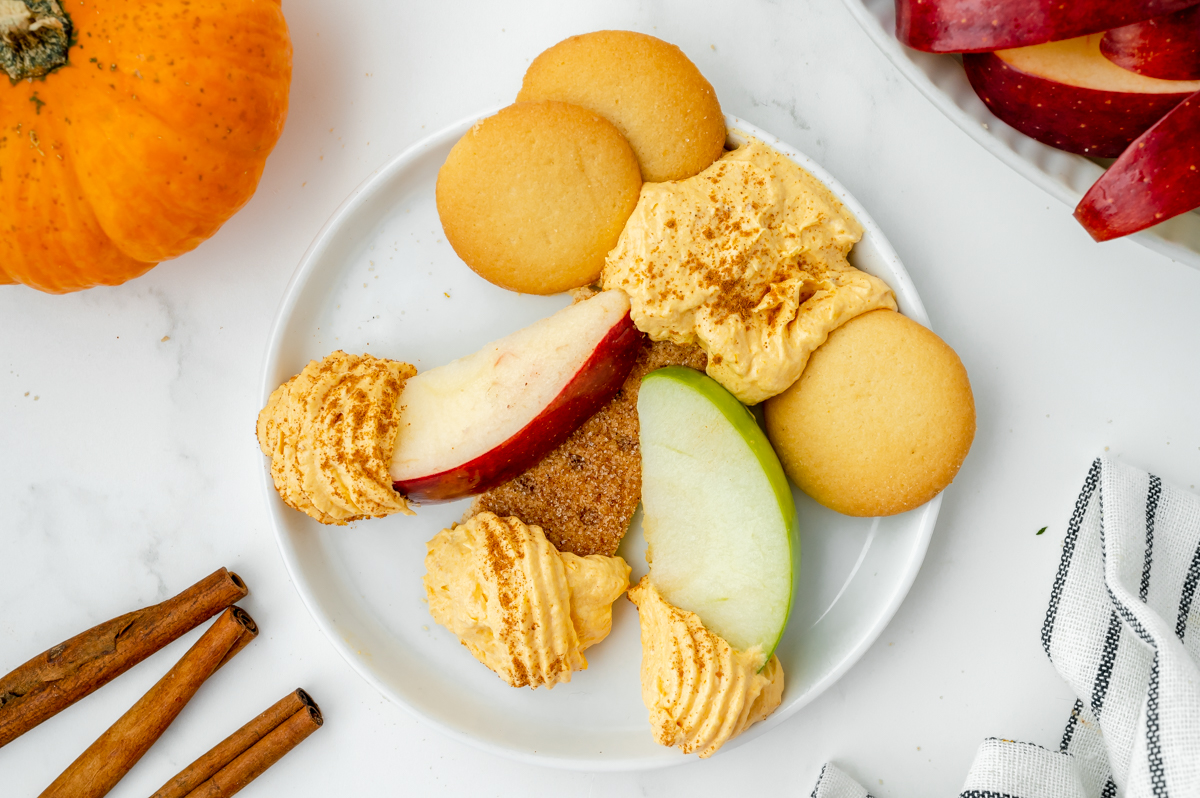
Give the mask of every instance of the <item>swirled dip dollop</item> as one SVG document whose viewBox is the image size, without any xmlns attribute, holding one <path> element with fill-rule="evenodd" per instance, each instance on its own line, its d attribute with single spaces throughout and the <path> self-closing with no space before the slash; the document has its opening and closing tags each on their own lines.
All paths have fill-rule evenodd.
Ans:
<svg viewBox="0 0 1200 798">
<path fill-rule="evenodd" d="M 862 235 L 862 227 L 826 186 L 783 154 L 751 137 L 695 177 L 675 182 L 644 184 L 636 207 L 601 273 L 604 289 L 623 289 L 630 297 L 632 319 L 652 340 L 699 345 L 710 355 L 706 372 L 747 404 L 758 403 L 788 388 L 801 374 L 809 356 L 837 326 L 874 308 L 897 308 L 890 288 L 878 278 L 851 267 L 846 256 Z"/>
<path fill-rule="evenodd" d="M 343 524 L 370 517 L 381 517 L 396 513 L 413 514 L 404 496 L 395 492 L 389 470 L 401 414 L 399 400 L 405 381 L 417 373 L 411 364 L 363 355 L 350 355 L 339 350 L 320 361 L 312 361 L 297 375 L 274 391 L 257 419 L 257 436 L 262 452 L 271 458 L 271 472 L 277 491 L 287 504 L 325 524 Z"/>
<path fill-rule="evenodd" d="M 570 680 L 572 671 L 587 669 L 583 650 L 605 638 L 611 629 L 611 605 L 627 588 L 630 569 L 622 558 L 597 555 L 583 557 L 556 550 L 539 527 L 527 525 L 515 517 L 503 518 L 487 511 L 442 531 L 427 543 L 425 586 L 430 613 L 437 622 L 451 631 L 475 657 L 513 687 L 549 687 Z"/>
<path fill-rule="evenodd" d="M 629 598 L 638 606 L 641 630 L 642 654 L 641 679 L 643 700 L 649 711 L 651 727 L 656 740 L 664 746 L 677 746 L 685 753 L 698 752 L 703 759 L 753 724 L 769 716 L 781 702 L 785 678 L 778 658 L 773 656 L 768 663 L 760 647 L 741 652 L 704 626 L 696 614 L 670 605 L 646 577 L 628 591 Z"/>
</svg>

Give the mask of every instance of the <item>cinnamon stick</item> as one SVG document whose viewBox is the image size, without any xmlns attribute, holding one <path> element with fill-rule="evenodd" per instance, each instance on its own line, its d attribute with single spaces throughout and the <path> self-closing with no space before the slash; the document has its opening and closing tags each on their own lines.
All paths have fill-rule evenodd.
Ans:
<svg viewBox="0 0 1200 798">
<path fill-rule="evenodd" d="M 227 798 L 237 793 L 299 744 L 323 724 L 323 718 L 316 704 L 310 704 L 294 714 L 210 778 L 184 797 L 187 798 Z"/>
<path fill-rule="evenodd" d="M 258 631 L 254 621 L 241 608 L 231 607 L 226 610 L 167 674 L 105 732 L 42 793 L 40 798 L 102 798 L 128 772 L 167 728 L 207 678 L 252 640 Z"/>
<path fill-rule="evenodd" d="M 320 713 L 312 699 L 302 689 L 297 689 L 263 712 L 191 764 L 157 791 L 151 798 L 183 798 L 220 771 L 290 718 L 303 710 L 306 715 L 309 708 L 316 710 L 319 724 Z"/>
<path fill-rule="evenodd" d="M 0 679 L 0 748 L 4 745 L 115 678 L 160 649 L 247 595 L 249 590 L 237 575 L 222 568 L 176 596 L 161 603 L 114 618 L 49 649 Z"/>
</svg>

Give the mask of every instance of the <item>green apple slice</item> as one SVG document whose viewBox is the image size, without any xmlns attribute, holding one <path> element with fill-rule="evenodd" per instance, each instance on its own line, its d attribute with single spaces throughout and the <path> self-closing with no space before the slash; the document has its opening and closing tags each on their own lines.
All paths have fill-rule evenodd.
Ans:
<svg viewBox="0 0 1200 798">
<path fill-rule="evenodd" d="M 794 572 L 800 560 L 793 497 L 780 462 L 750 411 L 714 380 L 693 369 L 668 366 L 645 376 L 638 397 L 642 470 L 643 525 L 652 582 L 669 603 L 697 614 L 705 626 L 742 651 L 759 645 L 768 660 L 784 632 L 791 605 Z"/>
</svg>

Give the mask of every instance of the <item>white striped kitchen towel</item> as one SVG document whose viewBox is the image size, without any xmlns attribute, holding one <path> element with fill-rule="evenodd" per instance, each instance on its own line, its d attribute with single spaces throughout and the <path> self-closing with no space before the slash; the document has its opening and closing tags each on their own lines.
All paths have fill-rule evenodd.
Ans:
<svg viewBox="0 0 1200 798">
<path fill-rule="evenodd" d="M 1057 752 L 1031 744 L 998 739 L 984 740 L 969 773 L 960 798 L 1200 798 L 1200 602 L 1193 603 L 1200 575 L 1200 498 L 1134 468 L 1102 457 L 1093 463 L 1071 517 L 1042 632 L 1042 644 L 1054 665 L 1078 696 Z M 869 793 L 831 763 L 823 767 L 812 798 L 864 798 Z"/>
</svg>

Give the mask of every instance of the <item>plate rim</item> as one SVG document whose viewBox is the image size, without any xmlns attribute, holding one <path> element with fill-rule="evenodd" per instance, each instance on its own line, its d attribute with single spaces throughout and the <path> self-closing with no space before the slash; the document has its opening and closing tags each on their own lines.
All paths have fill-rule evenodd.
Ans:
<svg viewBox="0 0 1200 798">
<path fill-rule="evenodd" d="M 302 568 L 298 549 L 287 533 L 282 514 L 297 512 L 280 501 L 265 458 L 260 469 L 260 483 L 271 525 L 271 531 L 294 589 L 323 635 L 348 665 L 374 689 L 417 719 L 449 737 L 485 752 L 528 764 L 558 769 L 599 772 L 651 770 L 685 764 L 696 759 L 664 746 L 659 756 L 597 759 L 530 753 L 497 745 L 469 734 L 421 711 L 380 682 L 339 632 L 337 623 L 319 601 Z M 505 107 L 499 105 L 464 117 L 419 140 L 372 171 L 337 207 L 306 249 L 284 291 L 271 326 L 262 363 L 259 395 L 261 408 L 278 385 L 275 376 L 279 370 L 284 332 L 317 264 L 342 224 L 378 190 L 386 186 L 393 174 L 406 168 L 424 153 L 451 137 L 460 138 L 472 125 Z M 723 746 L 724 751 L 742 746 L 779 725 L 825 692 L 860 660 L 889 624 L 910 591 L 924 561 L 943 499 L 940 494 L 912 513 L 920 512 L 916 537 L 897 585 L 869 628 L 839 662 L 809 689 L 805 696 L 773 714 Z M 788 143 L 744 120 L 727 114 L 727 130 L 744 132 L 778 148 L 821 181 L 847 206 L 871 236 L 878 254 L 898 267 L 897 278 L 908 296 L 905 314 L 931 328 L 927 313 L 906 268 L 882 230 L 853 195 L 818 163 Z"/>
</svg>

